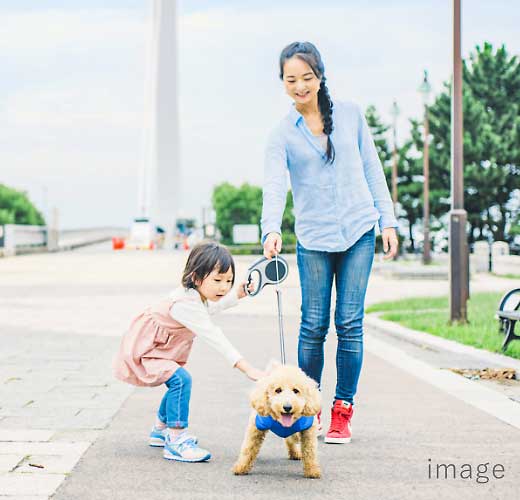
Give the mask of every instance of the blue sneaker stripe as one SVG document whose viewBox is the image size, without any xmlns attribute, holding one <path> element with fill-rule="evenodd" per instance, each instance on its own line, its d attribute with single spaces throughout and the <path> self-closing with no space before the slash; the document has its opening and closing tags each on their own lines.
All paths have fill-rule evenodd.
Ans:
<svg viewBox="0 0 520 500">
<path fill-rule="evenodd" d="M 163 441 L 165 440 L 165 436 L 161 433 L 153 432 L 150 434 L 150 438 L 155 438 L 162 439 Z"/>
<path fill-rule="evenodd" d="M 183 458 L 179 455 L 171 453 L 170 450 L 169 450 L 165 448 L 165 451 L 163 455 L 163 458 L 170 460 L 185 462 L 189 462 L 190 463 L 206 461 L 210 459 L 212 454 L 208 453 L 203 457 L 200 458 L 190 459 Z"/>
<path fill-rule="evenodd" d="M 149 436 L 149 445 L 153 447 L 164 447 L 165 439 L 166 439 L 165 435 L 165 431 L 160 431 L 154 428 L 153 428 Z"/>
</svg>

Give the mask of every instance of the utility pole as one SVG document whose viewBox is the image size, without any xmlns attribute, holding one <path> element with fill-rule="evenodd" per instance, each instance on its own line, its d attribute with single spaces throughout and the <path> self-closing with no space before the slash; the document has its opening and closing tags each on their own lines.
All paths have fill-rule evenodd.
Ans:
<svg viewBox="0 0 520 500">
<path fill-rule="evenodd" d="M 469 259 L 466 230 L 467 214 L 464 208 L 463 173 L 463 134 L 462 77 L 461 40 L 461 0 L 453 0 L 453 78 L 452 87 L 451 140 L 451 201 L 449 240 L 450 266 L 450 322 L 467 323 L 467 300 L 469 296 Z"/>
<path fill-rule="evenodd" d="M 397 119 L 400 112 L 399 108 L 396 101 L 394 99 L 391 111 L 391 115 L 393 119 L 393 146 L 392 161 L 393 159 L 392 168 L 392 199 L 394 207 L 394 213 L 395 213 L 398 200 L 398 191 L 397 186 L 398 168 L 397 145 L 397 135 L 396 131 L 397 127 Z"/>
<path fill-rule="evenodd" d="M 428 112 L 429 98 L 431 91 L 431 86 L 428 80 L 428 74 L 425 69 L 423 81 L 419 88 L 419 92 L 423 95 L 424 113 L 424 131 L 423 154 L 423 175 L 424 179 L 423 186 L 423 257 L 423 264 L 427 265 L 431 263 L 431 253 L 429 229 L 429 220 L 430 216 L 429 201 L 429 119 Z"/>
</svg>

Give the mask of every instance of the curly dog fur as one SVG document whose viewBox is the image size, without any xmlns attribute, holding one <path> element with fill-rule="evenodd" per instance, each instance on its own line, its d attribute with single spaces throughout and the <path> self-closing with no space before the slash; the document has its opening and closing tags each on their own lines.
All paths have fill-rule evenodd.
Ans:
<svg viewBox="0 0 520 500">
<path fill-rule="evenodd" d="M 264 440 L 267 430 L 259 430 L 255 424 L 256 414 L 264 417 L 268 416 L 288 427 L 302 416 L 315 416 L 321 409 L 321 397 L 315 381 L 305 375 L 303 371 L 297 367 L 285 365 L 277 367 L 267 376 L 258 381 L 251 395 L 250 400 L 251 405 L 255 411 L 251 415 L 238 459 L 232 470 L 237 475 L 243 475 L 250 472 Z M 317 422 L 315 418 L 312 426 L 308 429 L 294 434 L 285 439 L 288 452 L 289 459 L 302 460 L 305 477 L 312 478 L 322 477 L 317 457 Z"/>
</svg>

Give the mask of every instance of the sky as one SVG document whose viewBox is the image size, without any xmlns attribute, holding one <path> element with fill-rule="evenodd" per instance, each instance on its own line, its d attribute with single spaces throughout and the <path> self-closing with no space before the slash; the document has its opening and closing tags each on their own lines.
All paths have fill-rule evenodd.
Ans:
<svg viewBox="0 0 520 500">
<path fill-rule="evenodd" d="M 213 187 L 220 182 L 262 184 L 263 175 L 263 152 L 268 133 L 288 111 L 291 104 L 278 77 L 278 58 L 282 47 L 295 40 L 311 40 L 322 53 L 329 89 L 333 99 L 355 101 L 364 108 L 373 103 L 385 122 L 391 123 L 390 110 L 394 98 L 401 110 L 397 123 L 399 141 L 406 137 L 410 119 L 420 117 L 422 104 L 417 89 L 426 68 L 435 94 L 440 92 L 451 73 L 452 25 L 450 0 L 293 1 L 179 0 L 178 5 L 178 47 L 181 196 L 179 216 L 201 218 L 202 207 L 209 206 Z M 54 206 L 59 210 L 61 228 L 128 226 L 138 213 L 138 183 L 143 144 L 147 29 L 151 12 L 150 0 L 0 0 L 0 182 L 24 191 L 48 218 Z M 520 54 L 520 3 L 515 0 L 463 0 L 462 40 L 464 57 L 486 40 L 497 46 L 504 44 L 511 54 Z"/>
</svg>

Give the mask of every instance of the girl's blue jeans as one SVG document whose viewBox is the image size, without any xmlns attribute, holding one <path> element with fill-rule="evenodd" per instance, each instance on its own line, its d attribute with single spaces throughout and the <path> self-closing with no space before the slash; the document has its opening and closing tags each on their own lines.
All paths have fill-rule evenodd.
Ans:
<svg viewBox="0 0 520 500">
<path fill-rule="evenodd" d="M 302 294 L 301 320 L 298 347 L 298 362 L 301 369 L 320 385 L 324 361 L 324 343 L 330 326 L 331 294 L 334 278 L 336 289 L 335 326 L 338 340 L 336 356 L 337 380 L 335 397 L 353 404 L 363 359 L 363 331 L 364 301 L 375 250 L 375 233 L 373 228 L 367 232 L 351 247 L 343 252 L 331 252 L 307 250 L 297 243 L 297 258 Z"/>
<path fill-rule="evenodd" d="M 165 383 L 168 388 L 162 399 L 158 412 L 158 418 L 170 428 L 184 428 L 188 427 L 189 404 L 191 394 L 192 380 L 191 375 L 184 368 L 180 367 L 174 373 Z"/>
</svg>

